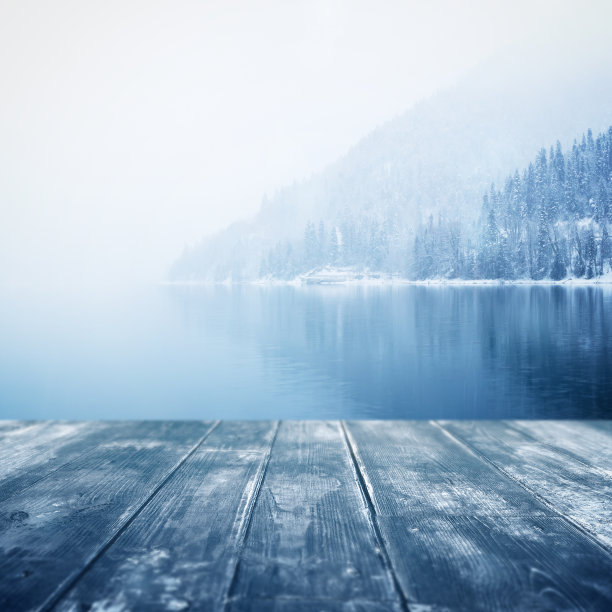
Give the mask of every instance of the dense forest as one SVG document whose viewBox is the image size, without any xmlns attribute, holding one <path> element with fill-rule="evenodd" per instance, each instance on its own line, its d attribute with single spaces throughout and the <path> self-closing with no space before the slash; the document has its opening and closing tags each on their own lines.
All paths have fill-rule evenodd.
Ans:
<svg viewBox="0 0 612 612">
<path fill-rule="evenodd" d="M 551 274 L 552 264 L 546 260 L 546 244 L 558 248 L 557 277 L 564 262 L 568 275 L 581 270 L 580 259 L 588 272 L 589 226 L 600 249 L 598 268 L 601 272 L 601 224 L 584 211 L 591 197 L 597 203 L 600 183 L 609 185 L 609 178 L 599 166 L 610 136 L 596 141 L 588 137 L 572 151 L 571 142 L 589 126 L 597 133 L 612 125 L 612 79 L 612 57 L 593 46 L 578 57 L 574 51 L 559 49 L 553 54 L 543 54 L 537 44 L 532 48 L 510 49 L 475 68 L 456 83 L 369 131 L 332 164 L 267 193 L 254 217 L 235 222 L 219 232 L 208 234 L 204 225 L 201 240 L 186 247 L 169 270 L 170 280 L 204 282 L 240 282 L 261 279 L 289 279 L 328 266 L 336 268 L 339 275 L 392 274 L 403 278 L 472 277 L 496 275 L 525 276 L 538 276 L 538 254 L 544 275 Z M 519 180 L 512 182 L 525 208 L 520 224 L 510 224 L 511 205 L 505 201 L 505 176 L 519 167 Z M 542 221 L 540 247 L 535 247 L 539 230 L 537 215 L 550 188 L 558 200 Z M 559 140 L 563 145 L 562 155 L 546 153 L 545 158 L 534 159 L 539 148 Z M 502 262 L 487 270 L 485 242 Z M 490 236 L 484 236 L 490 205 L 494 207 Z M 568 214 L 568 198 L 577 200 L 574 213 Z M 562 165 L 564 173 L 551 176 L 549 171 Z M 489 202 L 480 220 L 484 192 Z M 571 176 L 581 182 L 576 186 L 567 183 Z M 567 188 L 563 201 L 557 192 Z M 491 182 L 498 186 L 491 198 Z M 558 224 L 562 220 L 575 228 Z"/>
<path fill-rule="evenodd" d="M 508 177 L 500 190 L 494 186 L 484 196 L 479 220 L 471 221 L 449 215 L 430 216 L 414 229 L 408 228 L 388 208 L 387 215 L 370 215 L 364 210 L 356 217 L 347 210 L 336 223 L 312 222 L 307 223 L 301 244 L 280 241 L 261 259 L 260 278 L 288 279 L 323 267 L 349 267 L 356 270 L 389 274 L 413 279 L 452 278 L 475 279 L 562 279 L 568 276 L 591 278 L 604 274 L 612 265 L 612 244 L 608 228 L 612 221 L 612 128 L 595 138 L 590 130 L 565 153 L 559 142 L 548 151 L 543 148 L 527 168 Z"/>
</svg>

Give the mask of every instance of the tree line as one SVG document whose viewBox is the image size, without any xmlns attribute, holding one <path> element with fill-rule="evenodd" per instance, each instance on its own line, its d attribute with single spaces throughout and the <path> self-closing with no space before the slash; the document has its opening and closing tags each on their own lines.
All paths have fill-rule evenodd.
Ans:
<svg viewBox="0 0 612 612">
<path fill-rule="evenodd" d="M 403 224 L 395 208 L 363 212 L 356 216 L 348 209 L 332 222 L 307 223 L 301 243 L 279 242 L 263 256 L 260 268 L 260 277 L 290 278 L 316 268 L 348 266 L 358 269 L 381 272 L 414 279 L 449 278 L 480 279 L 562 279 L 568 276 L 591 278 L 602 275 L 612 268 L 612 242 L 608 229 L 612 221 L 612 127 L 595 138 L 590 130 L 565 153 L 559 142 L 548 150 L 542 149 L 528 167 L 507 177 L 502 188 L 491 187 L 488 193 L 484 195 L 479 218 L 475 220 L 430 216 L 416 228 Z"/>
</svg>

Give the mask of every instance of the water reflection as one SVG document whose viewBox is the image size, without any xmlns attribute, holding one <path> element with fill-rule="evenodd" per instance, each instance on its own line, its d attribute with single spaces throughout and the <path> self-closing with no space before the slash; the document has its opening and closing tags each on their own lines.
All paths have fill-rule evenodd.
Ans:
<svg viewBox="0 0 612 612">
<path fill-rule="evenodd" d="M 270 377 L 269 384 L 293 386 L 298 397 L 305 373 L 314 373 L 319 391 L 341 392 L 344 402 L 330 411 L 334 417 L 429 418 L 608 417 L 612 415 L 612 368 L 609 334 L 612 292 L 600 287 L 521 286 L 445 287 L 413 286 L 397 288 L 350 288 L 340 287 L 216 289 L 177 295 L 193 316 L 209 317 L 211 312 L 228 315 L 215 320 L 217 333 L 241 344 L 247 338 L 256 346 Z M 317 417 L 317 407 L 312 405 L 304 416 Z"/>
<path fill-rule="evenodd" d="M 612 418 L 612 360 L 609 337 L 612 308 L 612 288 L 540 286 L 437 287 L 412 286 L 388 288 L 304 287 L 164 287 L 112 300 L 50 297 L 3 296 L 0 323 L 0 418 L 568 418 Z"/>
</svg>

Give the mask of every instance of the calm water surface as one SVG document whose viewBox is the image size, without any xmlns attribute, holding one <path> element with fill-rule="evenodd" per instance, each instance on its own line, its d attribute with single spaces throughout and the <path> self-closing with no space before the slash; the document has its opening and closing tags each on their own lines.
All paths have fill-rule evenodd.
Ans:
<svg viewBox="0 0 612 612">
<path fill-rule="evenodd" d="M 410 286 L 396 288 L 297 287 L 218 287 L 212 288 L 158 287 L 116 296 L 83 294 L 70 297 L 14 291 L 0 295 L 0 418 L 537 418 L 612 418 L 612 288 L 543 286 L 433 287 Z"/>
</svg>

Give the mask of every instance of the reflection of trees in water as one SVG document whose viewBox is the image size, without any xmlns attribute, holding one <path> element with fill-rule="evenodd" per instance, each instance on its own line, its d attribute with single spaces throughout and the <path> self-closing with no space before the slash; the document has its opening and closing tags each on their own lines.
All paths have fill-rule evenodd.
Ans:
<svg viewBox="0 0 612 612">
<path fill-rule="evenodd" d="M 503 287 L 484 294 L 479 306 L 478 320 L 483 352 L 483 366 L 487 375 L 494 375 L 497 368 L 507 368 L 516 384 L 524 385 L 526 392 L 544 407 L 555 407 L 557 416 L 610 416 L 610 403 L 612 399 L 612 359 L 609 340 L 612 294 L 601 288 L 587 287 L 532 286 L 528 287 Z M 543 414 L 537 405 L 534 413 Z"/>
<path fill-rule="evenodd" d="M 392 288 L 358 288 L 336 287 L 219 288 L 202 293 L 195 309 L 188 307 L 191 323 L 207 335 L 213 334 L 257 351 L 270 378 L 288 386 L 302 379 L 295 373 L 308 370 L 318 377 L 317 384 L 342 389 L 357 417 L 455 417 L 604 416 L 612 397 L 612 359 L 609 348 L 609 320 L 612 307 L 612 292 L 594 287 L 410 287 Z"/>
<path fill-rule="evenodd" d="M 612 360 L 609 347 L 609 309 L 612 305 L 612 295 L 593 287 L 506 287 L 460 287 L 351 290 L 324 288 L 294 292 L 291 308 L 285 308 L 284 299 L 274 301 L 277 306 L 269 311 L 272 326 L 285 322 L 276 332 L 279 347 L 293 334 L 290 352 L 303 363 L 315 364 L 333 378 L 343 383 L 353 398 L 374 408 L 380 407 L 384 416 L 489 416 L 606 416 L 612 394 Z"/>
<path fill-rule="evenodd" d="M 354 416 L 406 417 L 423 418 L 439 416 L 482 416 L 482 405 L 479 400 L 487 393 L 479 376 L 481 366 L 473 319 L 476 298 L 473 290 L 454 288 L 405 287 L 399 288 L 343 288 L 326 287 L 299 289 L 281 299 L 273 292 L 264 296 L 267 323 L 262 328 L 262 344 L 276 338 L 274 345 L 297 364 L 306 364 L 324 373 L 336 384 L 340 384 L 362 411 Z"/>
</svg>

